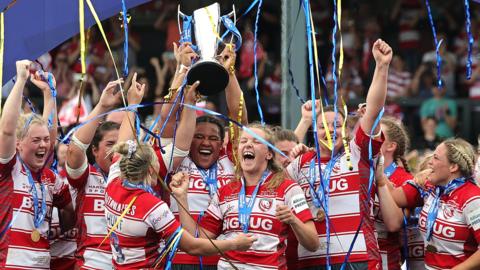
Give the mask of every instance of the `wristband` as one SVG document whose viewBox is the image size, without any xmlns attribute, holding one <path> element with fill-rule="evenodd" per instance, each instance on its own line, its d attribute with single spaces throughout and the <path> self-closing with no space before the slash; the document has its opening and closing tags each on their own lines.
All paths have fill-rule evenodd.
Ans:
<svg viewBox="0 0 480 270">
<path fill-rule="evenodd" d="M 71 142 L 74 142 L 72 143 L 83 151 L 86 152 L 90 145 L 91 144 L 86 144 L 81 142 L 75 135 L 74 133 L 71 139 Z"/>
</svg>

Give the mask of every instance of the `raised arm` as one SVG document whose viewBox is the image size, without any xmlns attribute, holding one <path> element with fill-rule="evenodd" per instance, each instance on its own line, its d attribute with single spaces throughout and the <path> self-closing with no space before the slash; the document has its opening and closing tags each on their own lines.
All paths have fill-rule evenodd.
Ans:
<svg viewBox="0 0 480 270">
<path fill-rule="evenodd" d="M 194 52 L 189 43 L 182 43 L 179 48 L 174 42 L 174 54 L 177 62 L 177 66 L 175 74 L 170 87 L 171 93 L 167 94 L 169 95 L 168 99 L 172 102 L 174 101 L 179 92 L 178 90 L 182 85 L 186 75 L 191 65 L 193 60 L 199 56 Z M 171 116 L 167 123 L 162 135 L 162 137 L 168 138 L 172 138 L 174 130 L 175 124 L 175 114 L 178 109 L 178 104 L 171 113 Z M 161 118 L 166 119 L 172 107 L 172 104 L 164 104 L 161 109 Z"/>
<path fill-rule="evenodd" d="M 92 121 L 91 120 L 108 111 L 114 108 L 119 102 L 120 92 L 114 93 L 116 87 L 124 81 L 121 79 L 119 80 L 109 82 L 103 91 L 100 98 L 99 102 L 88 116 L 86 120 L 87 124 L 81 127 L 73 134 L 72 141 L 69 145 L 68 149 L 66 162 L 68 167 L 75 170 L 86 164 L 86 151 L 94 136 L 97 128 L 102 118 L 98 118 Z"/>
<path fill-rule="evenodd" d="M 124 142 L 128 140 L 131 140 L 135 138 L 135 131 L 134 133 L 135 125 L 135 112 L 131 111 L 127 111 L 124 117 L 120 127 L 117 142 Z M 132 79 L 132 84 L 128 90 L 127 97 L 128 105 L 134 105 L 138 104 L 142 101 L 145 90 L 145 84 L 141 84 L 137 82 L 137 74 L 135 73 Z"/>
<path fill-rule="evenodd" d="M 16 81 L 5 103 L 0 121 L 0 159 L 6 159 L 10 158 L 15 154 L 16 148 L 16 128 L 20 113 L 22 102 L 22 95 L 24 87 L 29 76 L 29 67 L 32 61 L 26 60 L 16 61 L 16 68 L 17 72 Z"/>
<path fill-rule="evenodd" d="M 233 119 L 238 120 L 240 105 L 241 100 L 243 100 L 241 108 L 242 109 L 241 122 L 245 126 L 248 122 L 247 111 L 245 102 L 243 98 L 243 93 L 241 89 L 235 73 L 235 62 L 236 60 L 235 45 L 225 47 L 220 56 L 220 61 L 229 74 L 229 81 L 225 89 L 225 93 L 229 117 Z"/>
<path fill-rule="evenodd" d="M 312 119 L 312 101 L 310 100 L 306 102 L 301 106 L 301 118 L 294 132 L 299 141 L 299 142 L 303 142 L 306 134 L 313 122 Z M 316 105 L 316 113 L 318 117 L 320 114 L 320 100 L 316 100 L 315 107 Z"/>
<path fill-rule="evenodd" d="M 46 123 L 49 123 L 49 131 L 51 140 L 50 141 L 51 145 L 49 150 L 53 151 L 56 142 L 57 134 L 57 110 L 56 103 L 52 95 L 52 90 L 48 82 L 49 76 L 53 76 L 51 78 L 53 87 L 56 88 L 56 82 L 55 78 L 52 73 L 46 72 L 42 74 L 41 71 L 37 71 L 34 76 L 30 77 L 31 82 L 41 90 L 43 95 L 43 102 L 44 106 L 42 116 Z"/>
<path fill-rule="evenodd" d="M 392 50 L 388 44 L 379 38 L 373 45 L 372 51 L 376 64 L 372 82 L 369 89 L 366 100 L 367 103 L 365 115 L 361 118 L 360 123 L 362 130 L 369 135 L 374 124 L 375 120 L 385 104 L 387 89 L 387 81 L 389 65 L 392 58 Z M 377 134 L 380 128 L 379 124 L 373 132 L 373 134 Z"/>
</svg>

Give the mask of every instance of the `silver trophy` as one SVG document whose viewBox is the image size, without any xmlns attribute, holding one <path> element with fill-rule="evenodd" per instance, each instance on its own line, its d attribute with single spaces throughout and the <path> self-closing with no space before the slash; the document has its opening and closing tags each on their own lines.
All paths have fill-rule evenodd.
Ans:
<svg viewBox="0 0 480 270">
<path fill-rule="evenodd" d="M 181 38 L 180 42 L 191 42 L 193 45 L 191 34 L 191 25 L 194 24 L 194 31 L 195 45 L 192 46 L 201 58 L 193 64 L 187 74 L 187 84 L 190 85 L 197 81 L 201 81 L 198 87 L 200 94 L 206 96 L 213 95 L 224 90 L 228 83 L 229 79 L 229 75 L 226 69 L 217 60 L 218 52 L 218 46 L 228 34 L 231 34 L 231 42 L 235 36 L 237 39 L 237 50 L 241 45 L 241 36 L 235 26 L 235 11 L 234 6 L 232 12 L 224 16 L 220 16 L 220 6 L 217 2 L 212 5 L 198 9 L 193 12 L 193 17 L 186 15 L 180 11 L 180 5 L 178 8 L 178 22 Z M 220 33 L 222 22 L 226 29 L 226 32 Z M 229 18 L 233 16 L 233 21 Z"/>
</svg>

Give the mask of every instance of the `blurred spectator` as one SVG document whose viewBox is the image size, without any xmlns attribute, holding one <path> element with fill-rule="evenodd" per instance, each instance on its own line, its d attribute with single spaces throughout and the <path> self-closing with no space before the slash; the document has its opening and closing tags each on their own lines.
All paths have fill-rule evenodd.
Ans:
<svg viewBox="0 0 480 270">
<path fill-rule="evenodd" d="M 387 98 L 394 99 L 402 97 L 407 97 L 409 93 L 409 89 L 411 85 L 412 77 L 410 71 L 406 70 L 404 62 L 399 55 L 395 55 L 392 60 L 389 71 L 387 88 L 388 88 L 387 94 Z"/>
<path fill-rule="evenodd" d="M 454 130 L 456 126 L 457 120 L 457 105 L 455 101 L 451 99 L 445 97 L 445 91 L 437 87 L 433 87 L 433 97 L 423 102 L 420 110 L 421 122 L 424 127 L 427 123 L 427 118 L 432 117 L 436 120 L 437 124 L 436 131 L 436 135 L 442 139 L 445 139 L 454 136 Z"/>
<path fill-rule="evenodd" d="M 434 151 L 437 145 L 442 141 L 436 134 L 437 122 L 435 118 L 433 117 L 427 117 L 422 123 L 422 127 L 423 133 L 422 137 L 418 138 L 415 143 L 414 145 L 416 150 L 427 150 Z"/>
<path fill-rule="evenodd" d="M 281 119 L 281 98 L 282 90 L 281 65 L 278 61 L 274 66 L 274 70 L 269 76 L 265 78 L 263 87 L 263 91 L 262 104 L 265 109 L 266 118 L 270 120 L 268 124 L 279 124 Z"/>
<path fill-rule="evenodd" d="M 397 0 L 391 13 L 390 20 L 398 22 L 398 41 L 400 53 L 406 61 L 407 71 L 413 72 L 420 61 L 420 53 L 418 48 L 420 47 L 420 32 L 418 28 L 420 20 L 425 16 L 425 12 L 420 1 L 418 0 Z"/>
<path fill-rule="evenodd" d="M 441 78 L 444 82 L 443 86 L 446 91 L 446 96 L 451 97 L 456 97 L 455 88 L 455 80 L 456 60 L 455 55 L 447 50 L 448 40 L 444 34 L 438 34 L 437 37 L 439 41 L 443 39 L 442 43 L 439 50 L 439 53 L 442 59 L 441 72 Z M 436 50 L 432 50 L 423 54 L 422 63 L 436 65 L 437 61 L 436 56 Z"/>
<path fill-rule="evenodd" d="M 411 85 L 411 91 L 410 96 L 414 97 L 423 98 L 428 98 L 432 97 L 432 88 L 436 86 L 436 81 L 434 77 L 433 69 L 433 65 L 421 64 L 415 73 Z"/>
</svg>

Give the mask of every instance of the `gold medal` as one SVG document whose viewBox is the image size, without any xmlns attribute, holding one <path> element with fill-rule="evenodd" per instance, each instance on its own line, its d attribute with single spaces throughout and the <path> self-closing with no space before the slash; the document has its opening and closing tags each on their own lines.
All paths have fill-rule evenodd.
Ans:
<svg viewBox="0 0 480 270">
<path fill-rule="evenodd" d="M 324 221 L 325 217 L 325 214 L 323 210 L 320 209 L 317 211 L 316 220 L 320 222 Z"/>
<path fill-rule="evenodd" d="M 426 248 L 426 251 L 433 253 L 436 253 L 437 252 L 437 248 L 434 246 L 430 244 L 428 244 Z"/>
<path fill-rule="evenodd" d="M 34 242 L 38 242 L 40 239 L 40 234 L 38 230 L 34 229 L 31 234 L 31 240 Z"/>
</svg>

